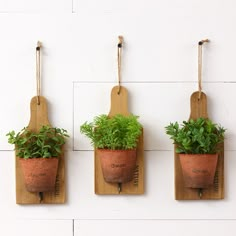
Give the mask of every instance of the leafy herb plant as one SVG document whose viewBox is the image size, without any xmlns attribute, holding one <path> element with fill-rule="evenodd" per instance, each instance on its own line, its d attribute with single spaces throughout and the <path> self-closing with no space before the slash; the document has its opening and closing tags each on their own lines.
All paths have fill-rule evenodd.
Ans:
<svg viewBox="0 0 236 236">
<path fill-rule="evenodd" d="M 20 132 L 16 133 L 15 131 L 12 131 L 7 134 L 8 138 L 8 142 L 11 144 L 15 144 L 16 152 L 16 156 L 27 159 L 30 158 L 45 158 L 58 157 L 61 153 L 61 148 L 64 143 L 65 145 L 65 138 L 69 136 L 66 130 L 58 128 L 53 128 L 49 126 L 42 126 L 38 133 L 33 132 L 27 129 L 28 128 L 23 128 Z"/>
<path fill-rule="evenodd" d="M 94 118 L 93 122 L 90 123 L 86 122 L 80 127 L 80 132 L 84 134 L 91 140 L 91 144 L 95 146 L 96 148 L 105 149 L 120 150 L 133 149 L 137 147 L 138 139 L 141 133 L 142 125 L 137 121 L 138 117 L 133 115 L 128 116 L 124 116 L 120 114 L 118 114 L 110 118 L 106 115 L 103 114 Z"/>
<path fill-rule="evenodd" d="M 218 152 L 217 145 L 223 142 L 224 138 L 225 129 L 219 125 L 212 123 L 212 121 L 208 119 L 203 118 L 199 118 L 196 120 L 191 119 L 188 121 L 183 121 L 183 125 L 179 125 L 177 122 L 169 124 L 169 126 L 165 127 L 167 133 L 177 146 L 176 151 L 177 153 L 194 154 L 212 154 Z"/>
</svg>

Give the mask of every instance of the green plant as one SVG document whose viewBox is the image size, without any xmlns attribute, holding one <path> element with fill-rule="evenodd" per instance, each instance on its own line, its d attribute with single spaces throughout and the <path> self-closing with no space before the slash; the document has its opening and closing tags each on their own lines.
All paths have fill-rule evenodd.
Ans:
<svg viewBox="0 0 236 236">
<path fill-rule="evenodd" d="M 137 147 L 138 139 L 142 131 L 142 125 L 137 121 L 138 117 L 133 115 L 125 116 L 118 114 L 110 118 L 106 115 L 103 114 L 94 118 L 93 122 L 90 123 L 86 122 L 80 127 L 80 132 L 84 134 L 91 140 L 91 144 L 97 148 L 104 149 L 110 149 L 114 150 L 123 149 L 132 149 Z"/>
<path fill-rule="evenodd" d="M 27 127 L 22 129 L 21 131 L 17 133 L 14 131 L 12 131 L 7 134 L 8 138 L 8 142 L 11 144 L 15 144 L 16 156 L 27 159 L 30 158 L 39 158 L 41 157 L 46 158 L 57 157 L 62 153 L 61 148 L 64 143 L 65 145 L 65 138 L 69 136 L 66 130 L 58 128 L 53 128 L 49 126 L 42 126 L 38 133 L 28 130 Z"/>
<path fill-rule="evenodd" d="M 212 121 L 208 119 L 203 118 L 199 118 L 196 120 L 191 119 L 188 121 L 183 121 L 182 128 L 177 122 L 169 124 L 169 126 L 165 127 L 167 133 L 177 146 L 176 151 L 177 153 L 196 154 L 212 154 L 218 152 L 218 144 L 223 142 L 224 138 L 225 129 L 219 125 L 212 123 Z"/>
</svg>

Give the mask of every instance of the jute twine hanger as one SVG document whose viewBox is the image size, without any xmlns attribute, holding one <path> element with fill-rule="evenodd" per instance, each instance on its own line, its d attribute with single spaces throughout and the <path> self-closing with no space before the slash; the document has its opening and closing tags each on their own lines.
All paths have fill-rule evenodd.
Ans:
<svg viewBox="0 0 236 236">
<path fill-rule="evenodd" d="M 118 70 L 118 94 L 120 94 L 121 86 L 121 56 L 123 44 L 123 36 L 118 36 L 117 52 L 117 56 Z"/>
<path fill-rule="evenodd" d="M 209 39 L 206 39 L 199 41 L 198 46 L 198 87 L 199 95 L 198 99 L 200 100 L 202 91 L 202 45 L 207 42 L 209 42 Z"/>
<path fill-rule="evenodd" d="M 36 78 L 37 92 L 36 90 L 37 94 L 37 104 L 40 105 L 40 101 L 41 89 L 41 54 L 40 56 L 42 44 L 39 40 L 37 43 L 36 52 Z"/>
</svg>

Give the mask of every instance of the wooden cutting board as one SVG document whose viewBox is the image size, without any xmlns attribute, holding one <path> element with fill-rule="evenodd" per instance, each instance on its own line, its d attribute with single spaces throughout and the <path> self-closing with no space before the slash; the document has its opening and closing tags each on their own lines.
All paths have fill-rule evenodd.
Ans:
<svg viewBox="0 0 236 236">
<path fill-rule="evenodd" d="M 98 194 L 144 194 L 144 159 L 143 136 L 143 132 L 139 139 L 139 143 L 137 149 L 137 158 L 136 169 L 134 175 L 134 179 L 128 183 L 122 184 L 120 192 L 119 189 L 119 185 L 105 182 L 103 176 L 100 161 L 97 155 L 96 148 L 94 153 L 95 169 L 95 193 Z M 119 86 L 114 86 L 111 92 L 111 105 L 109 115 L 111 117 L 117 114 L 121 114 L 127 116 L 131 114 L 128 110 L 128 92 L 126 88 L 122 86 L 120 88 L 120 92 L 118 95 Z"/>
<path fill-rule="evenodd" d="M 218 199 L 224 199 L 224 143 L 219 145 L 221 152 L 220 150 L 218 161 L 216 172 L 214 180 L 214 185 L 207 189 L 203 189 L 200 195 L 199 189 L 185 188 L 184 185 L 182 171 L 179 159 L 179 156 L 174 149 L 175 157 L 174 156 L 175 164 L 175 200 L 195 200 Z M 199 91 L 192 93 L 190 102 L 191 108 L 190 119 L 196 119 L 200 117 L 208 118 L 207 107 L 207 98 L 206 94 L 202 92 L 199 99 Z"/>
<path fill-rule="evenodd" d="M 43 193 L 41 200 L 38 193 L 33 193 L 26 191 L 24 184 L 23 176 L 18 157 L 15 157 L 16 169 L 16 204 L 36 204 L 45 203 L 49 204 L 56 203 L 65 203 L 65 186 L 64 179 L 65 175 L 64 170 L 64 151 L 59 158 L 58 174 L 57 172 L 55 191 L 53 192 L 47 192 Z M 30 109 L 31 113 L 30 121 L 28 127 L 32 131 L 38 132 L 42 125 L 51 125 L 48 119 L 47 106 L 47 101 L 43 96 L 39 96 L 40 105 L 38 104 L 37 95 L 31 99 Z"/>
</svg>

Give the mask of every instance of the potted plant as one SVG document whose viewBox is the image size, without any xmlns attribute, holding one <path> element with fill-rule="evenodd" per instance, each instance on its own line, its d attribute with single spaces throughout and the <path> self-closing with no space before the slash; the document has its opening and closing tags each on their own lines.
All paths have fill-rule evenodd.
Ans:
<svg viewBox="0 0 236 236">
<path fill-rule="evenodd" d="M 62 152 L 62 147 L 65 143 L 65 138 L 69 137 L 66 130 L 58 128 L 53 128 L 47 125 L 41 127 L 37 133 L 30 130 L 26 128 L 24 128 L 19 132 L 12 131 L 7 134 L 8 138 L 8 142 L 15 145 L 16 156 L 19 157 L 19 161 L 21 166 L 25 182 L 25 186 L 28 192 L 43 192 L 54 191 L 56 179 L 58 164 L 58 160 Z"/>
<path fill-rule="evenodd" d="M 219 125 L 215 124 L 210 120 L 206 118 L 199 118 L 195 120 L 191 119 L 188 121 L 184 121 L 181 125 L 176 122 L 169 125 L 165 128 L 167 133 L 174 142 L 176 146 L 176 153 L 179 153 L 180 162 L 182 169 L 185 187 L 198 188 L 207 188 L 213 184 L 217 164 L 219 149 L 219 144 L 224 141 L 224 137 L 225 129 Z"/>
<path fill-rule="evenodd" d="M 137 160 L 136 150 L 138 143 L 138 139 L 142 132 L 142 126 L 138 121 L 138 117 L 133 115 L 126 116 L 119 114 L 112 117 L 102 114 L 104 115 L 96 116 L 92 123 L 85 122 L 80 128 L 81 133 L 85 134 L 91 141 L 91 143 L 97 150 L 97 155 L 100 160 L 103 174 L 104 180 L 109 183 L 125 183 L 131 181 L 133 177 L 133 173 L 136 165 L 136 158 Z"/>
</svg>

